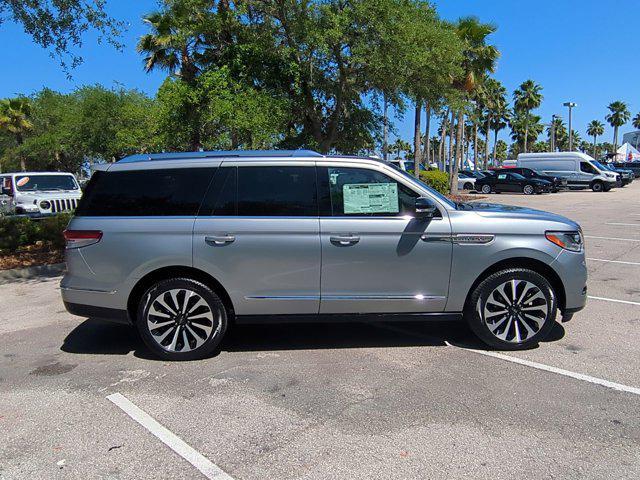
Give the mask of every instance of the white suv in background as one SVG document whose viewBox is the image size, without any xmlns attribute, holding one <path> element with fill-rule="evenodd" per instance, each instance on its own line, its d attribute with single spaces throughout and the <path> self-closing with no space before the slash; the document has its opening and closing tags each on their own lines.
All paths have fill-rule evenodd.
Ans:
<svg viewBox="0 0 640 480">
<path fill-rule="evenodd" d="M 75 210 L 82 195 L 80 187 L 74 175 L 70 173 L 60 172 L 21 172 L 0 174 L 0 182 L 2 189 L 1 194 L 7 205 L 7 209 L 16 214 L 23 214 L 34 216 L 46 215 Z"/>
</svg>

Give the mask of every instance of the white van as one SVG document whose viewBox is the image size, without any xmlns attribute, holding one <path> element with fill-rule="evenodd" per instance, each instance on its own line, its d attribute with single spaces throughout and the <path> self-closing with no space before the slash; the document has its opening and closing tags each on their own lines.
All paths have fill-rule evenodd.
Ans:
<svg viewBox="0 0 640 480">
<path fill-rule="evenodd" d="M 607 191 L 616 186 L 619 180 L 619 173 L 612 172 L 588 155 L 580 152 L 545 152 L 541 153 L 531 153 L 519 154 L 517 158 L 517 167 L 524 167 L 532 169 L 542 174 L 556 176 L 567 180 L 568 188 L 591 188 L 594 192 Z"/>
</svg>

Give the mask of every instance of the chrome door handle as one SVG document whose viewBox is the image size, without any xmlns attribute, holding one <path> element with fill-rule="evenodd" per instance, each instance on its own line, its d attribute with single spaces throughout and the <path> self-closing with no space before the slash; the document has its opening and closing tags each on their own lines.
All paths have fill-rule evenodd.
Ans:
<svg viewBox="0 0 640 480">
<path fill-rule="evenodd" d="M 208 245 L 215 246 L 223 245 L 231 243 L 235 241 L 235 235 L 214 235 L 212 236 L 206 236 L 205 241 Z"/>
<path fill-rule="evenodd" d="M 337 243 L 341 245 L 351 245 L 355 244 L 359 242 L 360 238 L 359 236 L 349 235 L 337 235 L 333 236 L 330 236 L 330 241 L 333 243 Z"/>
</svg>

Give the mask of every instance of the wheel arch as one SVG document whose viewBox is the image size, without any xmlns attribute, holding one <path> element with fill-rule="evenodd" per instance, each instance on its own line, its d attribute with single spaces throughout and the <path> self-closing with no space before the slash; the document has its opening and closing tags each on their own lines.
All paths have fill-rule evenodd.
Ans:
<svg viewBox="0 0 640 480">
<path fill-rule="evenodd" d="M 231 298 L 226 290 L 219 281 L 209 274 L 197 268 L 185 266 L 166 266 L 148 273 L 137 281 L 130 293 L 127 302 L 127 312 L 132 323 L 135 323 L 138 303 L 145 291 L 154 284 L 162 280 L 187 277 L 205 284 L 210 288 L 219 296 L 228 312 L 229 321 L 233 321 L 234 317 L 234 307 Z"/>
<path fill-rule="evenodd" d="M 468 306 L 468 303 L 476 287 L 487 277 L 499 271 L 511 268 L 526 268 L 536 272 L 545 277 L 552 286 L 557 296 L 558 307 L 560 311 L 564 311 L 566 303 L 566 295 L 564 286 L 559 276 L 553 268 L 547 264 L 539 260 L 528 257 L 514 257 L 496 262 L 487 268 L 479 275 L 471 286 L 466 296 L 465 303 L 465 310 Z"/>
</svg>

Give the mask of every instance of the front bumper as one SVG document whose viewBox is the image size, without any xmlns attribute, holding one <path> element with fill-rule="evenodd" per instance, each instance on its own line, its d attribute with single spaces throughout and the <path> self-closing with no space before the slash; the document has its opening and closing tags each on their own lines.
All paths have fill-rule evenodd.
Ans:
<svg viewBox="0 0 640 480">
<path fill-rule="evenodd" d="M 582 252 L 571 252 L 563 249 L 551 265 L 558 274 L 565 290 L 565 304 L 560 306 L 563 313 L 572 314 L 584 308 L 587 300 L 587 269 L 584 249 Z"/>
</svg>

